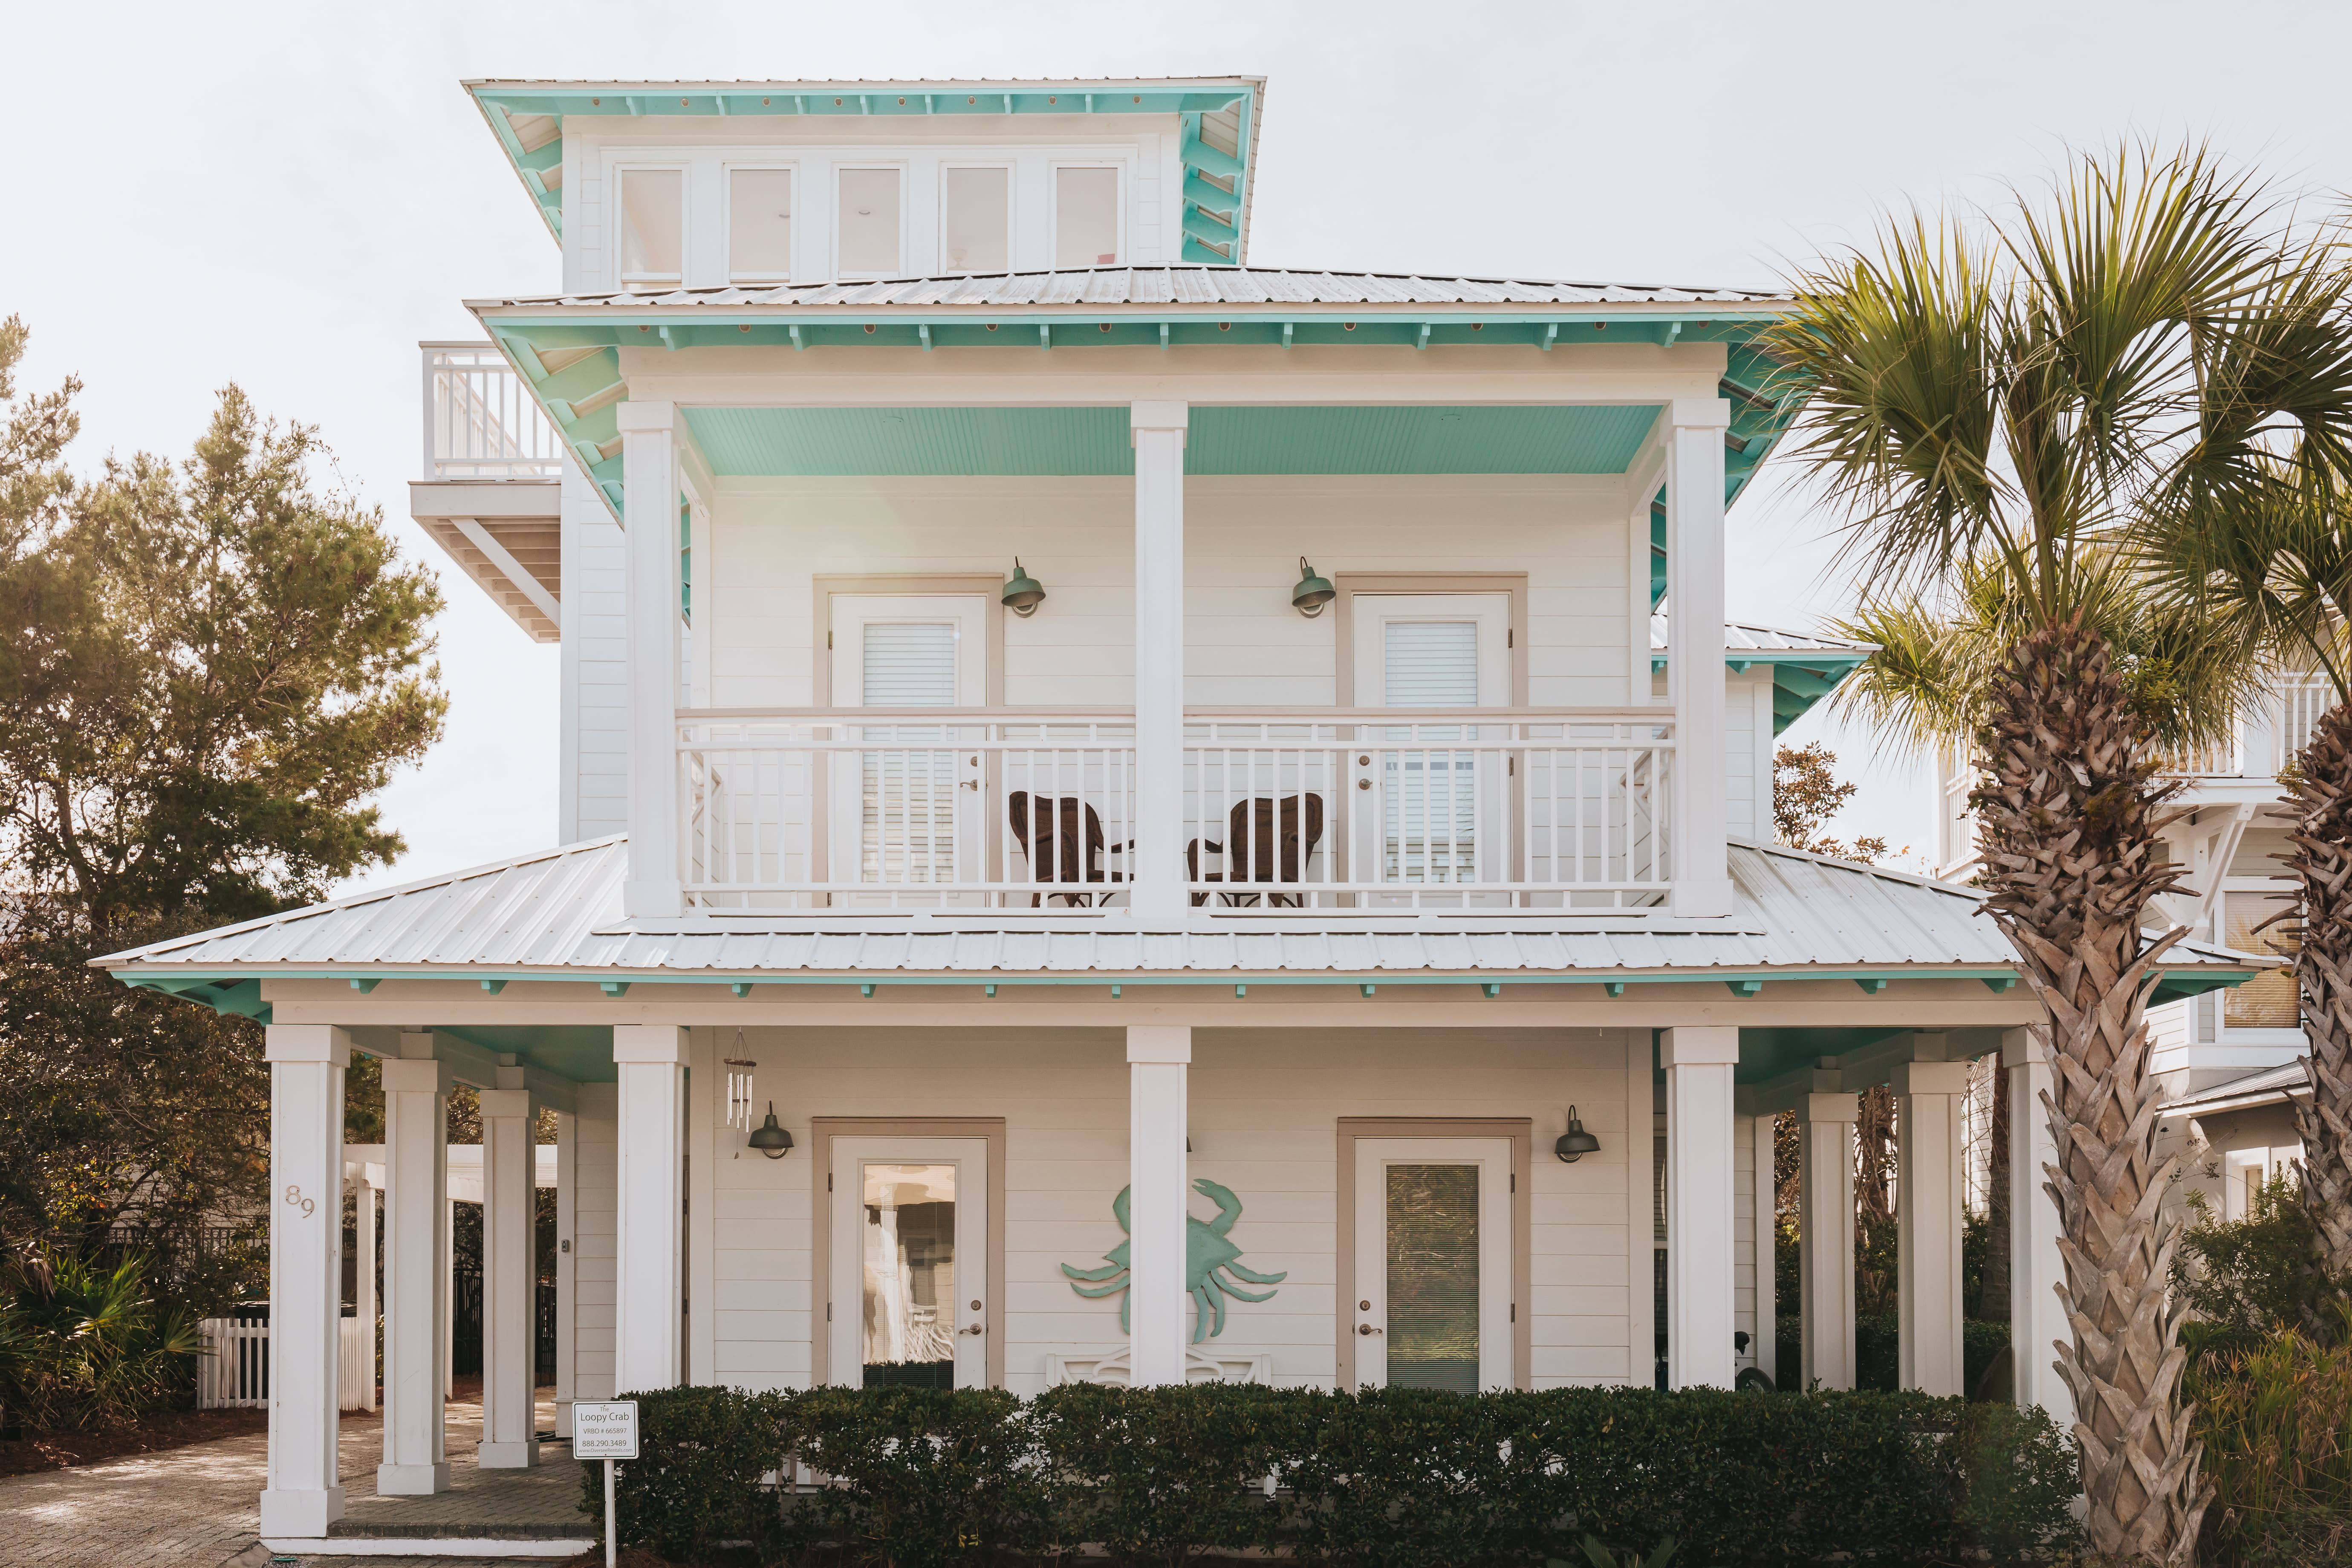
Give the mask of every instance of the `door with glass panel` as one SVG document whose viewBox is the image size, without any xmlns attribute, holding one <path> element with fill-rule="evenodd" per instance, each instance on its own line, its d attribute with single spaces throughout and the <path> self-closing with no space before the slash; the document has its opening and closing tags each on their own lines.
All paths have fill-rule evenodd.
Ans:
<svg viewBox="0 0 2352 1568">
<path fill-rule="evenodd" d="M 1428 595 L 1359 594 L 1351 600 L 1357 706 L 1436 711 L 1436 719 L 1367 727 L 1359 758 L 1351 855 L 1359 878 L 1379 881 L 1385 890 L 1366 900 L 1373 907 L 1478 907 L 1507 904 L 1507 895 L 1471 891 L 1475 884 L 1504 880 L 1512 847 L 1504 811 L 1507 761 L 1447 743 L 1481 740 L 1480 728 L 1443 722 L 1445 710 L 1503 706 L 1510 701 L 1508 594 L 1464 593 Z M 1504 734 L 1498 725 L 1485 738 L 1492 743 Z"/>
<path fill-rule="evenodd" d="M 858 748 L 835 752 L 832 764 L 829 858 L 835 906 L 909 908 L 978 905 L 980 895 L 953 893 L 952 885 L 982 879 L 982 753 L 972 746 L 978 729 L 920 720 L 846 726 L 840 737 Z M 982 703 L 985 688 L 985 601 L 978 595 L 836 595 L 831 600 L 835 707 L 866 710 L 974 707 Z"/>
<path fill-rule="evenodd" d="M 837 1137 L 831 1142 L 827 1380 L 834 1384 L 979 1387 L 987 1384 L 986 1326 L 990 1289 L 987 1142 L 983 1137 Z"/>
<path fill-rule="evenodd" d="M 1355 1140 L 1355 1376 L 1359 1386 L 1434 1388 L 1467 1393 L 1515 1386 L 1514 1329 L 1512 1143 L 1508 1138 L 1360 1138 Z"/>
</svg>

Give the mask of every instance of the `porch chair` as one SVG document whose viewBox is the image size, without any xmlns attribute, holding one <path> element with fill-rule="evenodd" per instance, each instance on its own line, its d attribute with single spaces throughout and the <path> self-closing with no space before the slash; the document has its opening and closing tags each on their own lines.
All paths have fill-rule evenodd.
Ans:
<svg viewBox="0 0 2352 1568">
<path fill-rule="evenodd" d="M 1041 907 L 1044 896 L 1060 897 L 1067 907 L 1091 907 L 1098 895 L 1093 891 L 1060 890 L 1065 884 L 1124 883 L 1126 872 L 1100 868 L 1098 858 L 1131 850 L 1134 840 L 1107 846 L 1098 812 L 1078 797 L 1032 796 L 1028 791 L 1013 791 L 1007 797 L 1009 824 L 1029 863 L 1032 879 L 1046 886 L 1032 898 L 1032 907 Z M 1107 899 L 1110 889 L 1106 887 L 1099 895 Z"/>
<path fill-rule="evenodd" d="M 1185 851 L 1190 880 L 1230 883 L 1299 883 L 1325 828 L 1325 801 L 1318 794 L 1305 794 L 1281 797 L 1255 797 L 1236 802 L 1228 814 L 1228 837 L 1223 843 L 1196 839 L 1189 841 Z M 1265 895 L 1273 906 L 1303 907 L 1302 889 L 1286 892 L 1268 888 Z M 1228 858 L 1225 868 L 1202 872 L 1199 856 L 1202 852 Z M 1237 889 L 1219 892 L 1229 907 L 1260 895 Z M 1206 901 L 1207 891 L 1195 891 L 1191 901 L 1197 906 Z"/>
</svg>

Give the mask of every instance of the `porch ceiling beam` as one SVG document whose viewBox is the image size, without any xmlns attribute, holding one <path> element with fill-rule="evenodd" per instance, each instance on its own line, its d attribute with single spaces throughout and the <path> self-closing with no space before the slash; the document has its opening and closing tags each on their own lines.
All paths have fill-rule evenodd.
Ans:
<svg viewBox="0 0 2352 1568">
<path fill-rule="evenodd" d="M 492 535 L 478 520 L 468 517 L 451 518 L 451 524 L 490 562 L 502 576 L 547 619 L 561 623 L 560 606 L 553 595 Z"/>
</svg>

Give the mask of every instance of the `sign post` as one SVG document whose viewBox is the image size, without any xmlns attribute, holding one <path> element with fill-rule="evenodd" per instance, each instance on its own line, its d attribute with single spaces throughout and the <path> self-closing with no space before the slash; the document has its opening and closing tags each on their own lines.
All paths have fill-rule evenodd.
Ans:
<svg viewBox="0 0 2352 1568">
<path fill-rule="evenodd" d="M 633 1399 L 604 1402 L 574 1402 L 572 1405 L 573 1458 L 581 1460 L 602 1458 L 604 1462 L 604 1556 L 606 1568 L 614 1568 L 617 1550 L 615 1508 L 615 1460 L 639 1458 L 638 1403 Z"/>
</svg>

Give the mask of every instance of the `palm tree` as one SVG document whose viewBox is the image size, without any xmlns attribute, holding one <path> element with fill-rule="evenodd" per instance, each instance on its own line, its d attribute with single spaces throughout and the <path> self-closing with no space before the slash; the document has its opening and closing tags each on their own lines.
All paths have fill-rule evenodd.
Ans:
<svg viewBox="0 0 2352 1568">
<path fill-rule="evenodd" d="M 2267 330 L 2265 283 L 2284 267 L 2285 244 L 2252 183 L 2222 173 L 2200 149 L 2166 156 L 2131 150 L 2075 159 L 2042 202 L 2021 197 L 2002 222 L 1917 214 L 1883 228 L 1874 254 L 1853 251 L 1798 279 L 1801 301 L 1769 343 L 1807 405 L 1797 456 L 1843 515 L 1848 560 L 1881 588 L 1882 608 L 1907 594 L 1936 608 L 1922 624 L 1973 620 L 1990 634 L 1969 647 L 1945 643 L 1952 723 L 1969 723 L 1982 772 L 1975 793 L 1989 906 L 2049 1018 L 2055 1091 L 2047 1108 L 2058 1156 L 2045 1188 L 2059 1208 L 2073 1340 L 2054 1348 L 2074 1401 L 2091 1546 L 2108 1557 L 2184 1563 L 2210 1496 L 2179 1388 L 2186 1354 L 2165 1279 L 2179 1227 L 2158 1217 L 2172 1163 L 2155 1158 L 2157 1108 L 2144 1017 L 2158 960 L 2182 933 L 2143 931 L 2151 900 L 2177 885 L 2158 847 L 2167 790 L 2156 781 L 2154 711 L 2183 740 L 2209 738 L 2218 703 L 2141 700 L 2182 677 L 2113 631 L 2150 623 L 2131 586 L 2131 550 L 2153 499 L 2175 492 L 2190 460 L 2218 462 L 2199 447 L 2208 363 Z M 2226 464 L 2202 488 L 2226 489 Z"/>
</svg>

